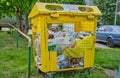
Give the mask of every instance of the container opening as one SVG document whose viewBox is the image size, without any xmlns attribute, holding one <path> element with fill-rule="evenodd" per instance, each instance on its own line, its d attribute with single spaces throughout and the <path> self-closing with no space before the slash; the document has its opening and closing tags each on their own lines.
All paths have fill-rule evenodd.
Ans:
<svg viewBox="0 0 120 78">
<path fill-rule="evenodd" d="M 93 12 L 94 10 L 92 8 L 86 7 L 78 7 L 79 10 L 83 12 Z"/>
<path fill-rule="evenodd" d="M 87 50 L 92 48 L 93 43 L 92 40 L 93 42 L 93 37 L 92 32 L 82 32 L 84 31 L 75 32 L 75 27 L 74 23 L 65 23 L 61 24 L 47 24 L 48 36 L 48 51 L 51 52 L 57 52 L 57 56 L 56 57 L 57 61 L 57 65 L 56 66 L 58 70 L 69 68 L 82 67 L 84 67 L 84 52 Z"/>
<path fill-rule="evenodd" d="M 92 8 L 88 7 L 80 7 L 68 5 L 61 5 L 63 6 L 57 5 L 46 5 L 45 8 L 52 11 L 62 11 L 75 12 L 80 12 L 78 11 L 85 12 L 93 12 L 94 10 Z"/>
<path fill-rule="evenodd" d="M 46 5 L 46 7 L 45 5 L 46 9 L 54 11 L 62 11 L 63 10 L 62 6 L 58 5 Z"/>
</svg>

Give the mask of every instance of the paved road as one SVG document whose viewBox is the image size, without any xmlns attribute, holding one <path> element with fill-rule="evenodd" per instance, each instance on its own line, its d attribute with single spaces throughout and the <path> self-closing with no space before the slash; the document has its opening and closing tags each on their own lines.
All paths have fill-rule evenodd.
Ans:
<svg viewBox="0 0 120 78">
<path fill-rule="evenodd" d="M 99 48 L 110 48 L 108 47 L 107 47 L 105 43 L 96 43 L 96 47 Z"/>
<path fill-rule="evenodd" d="M 117 70 L 104 69 L 104 72 L 109 76 L 113 76 L 114 78 L 118 78 L 118 74 Z"/>
<path fill-rule="evenodd" d="M 9 31 L 10 29 L 5 27 L 1 29 L 3 30 L 1 31 Z"/>
</svg>

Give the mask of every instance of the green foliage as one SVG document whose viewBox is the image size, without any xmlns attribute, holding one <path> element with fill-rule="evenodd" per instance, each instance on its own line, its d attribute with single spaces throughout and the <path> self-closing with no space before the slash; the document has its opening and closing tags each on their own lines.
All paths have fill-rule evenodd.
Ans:
<svg viewBox="0 0 120 78">
<path fill-rule="evenodd" d="M 5 15 L 9 16 L 14 15 L 16 14 L 16 10 L 17 11 L 21 12 L 25 14 L 29 12 L 30 12 L 33 6 L 37 0 L 0 0 L 0 6 L 1 10 L 0 11 L 2 11 L 2 14 Z M 39 0 L 40 2 L 55 3 L 62 3 L 65 4 L 63 3 L 70 4 L 84 4 L 85 1 L 83 0 Z"/>
<path fill-rule="evenodd" d="M 16 12 L 20 12 L 25 15 L 29 13 L 31 10 L 33 6 L 37 0 L 0 0 L 0 16 L 5 16 L 3 15 L 11 16 L 16 14 Z M 99 23 L 100 24 L 114 24 L 115 8 L 115 4 L 116 0 L 93 0 L 95 5 L 97 5 L 101 11 L 103 15 L 102 16 L 101 18 L 100 16 Z M 85 0 L 38 0 L 41 2 L 54 3 L 73 4 L 81 4 L 81 5 L 85 4 Z M 119 20 L 117 20 L 117 24 L 120 25 L 120 20 Z M 120 16 L 118 16 L 118 19 L 120 18 Z"/>
<path fill-rule="evenodd" d="M 28 28 L 27 25 L 28 27 L 28 15 L 32 8 L 35 2 L 35 0 L 0 0 L 1 10 L 0 14 L 1 16 L 0 17 L 4 16 L 2 17 L 7 16 L 12 17 L 12 16 L 16 18 L 16 20 L 15 20 L 17 28 L 19 28 L 22 32 L 26 33 L 26 32 Z M 26 27 L 24 27 L 25 24 Z"/>
<path fill-rule="evenodd" d="M 25 26 L 28 26 L 28 15 L 31 10 L 32 10 L 34 3 L 35 5 L 35 0 L 0 0 L 0 3 L 1 7 L 0 5 L 1 10 L 0 11 L 0 17 L 3 16 L 11 16 L 9 17 L 14 16 L 16 16 L 16 23 L 18 28 L 25 33 L 26 33 L 24 30 L 26 29 L 27 32 L 27 28 L 29 27 L 24 28 L 23 23 L 23 19 L 22 21 L 23 17 L 24 14 L 26 20 L 24 22 L 25 22 Z M 41 2 L 49 2 L 54 3 L 52 2 L 56 3 L 60 3 L 63 4 L 61 3 L 70 4 L 79 4 L 79 3 L 83 4 L 83 0 L 78 1 L 76 0 L 77 1 L 71 0 L 64 0 L 66 1 L 62 0 L 38 0 Z M 59 7 L 59 11 L 61 9 L 63 9 Z M 55 9 L 54 7 L 53 9 Z"/>
<path fill-rule="evenodd" d="M 18 12 L 20 13 L 21 12 L 25 14 L 29 12 L 30 12 L 30 11 L 33 6 L 35 2 L 35 0 L 0 0 L 1 10 L 2 10 L 2 14 L 5 15 L 9 16 L 17 14 L 15 13 Z"/>
<path fill-rule="evenodd" d="M 117 25 L 120 25 L 120 14 L 117 18 L 117 23 L 116 21 Z"/>
<path fill-rule="evenodd" d="M 86 0 L 38 0 L 41 2 L 54 3 L 69 4 L 84 4 L 84 1 Z"/>
<path fill-rule="evenodd" d="M 98 6 L 102 13 L 103 14 L 101 18 L 100 16 L 99 24 L 105 25 L 103 24 L 109 24 L 113 25 L 114 23 L 115 10 L 116 4 L 115 5 L 116 1 L 117 0 L 94 0 L 94 4 Z"/>
</svg>

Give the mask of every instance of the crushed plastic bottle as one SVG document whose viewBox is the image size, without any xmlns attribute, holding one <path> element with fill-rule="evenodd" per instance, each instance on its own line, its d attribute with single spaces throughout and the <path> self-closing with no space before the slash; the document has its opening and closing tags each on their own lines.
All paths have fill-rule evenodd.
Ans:
<svg viewBox="0 0 120 78">
<path fill-rule="evenodd" d="M 61 61 L 59 65 L 61 70 L 62 69 L 69 67 L 68 66 L 68 65 L 66 61 Z"/>
<path fill-rule="evenodd" d="M 58 65 L 57 63 L 58 67 L 57 65 L 58 69 L 60 69 L 67 68 L 68 66 L 67 60 L 65 59 L 64 55 L 60 55 L 57 57 L 58 61 Z"/>
</svg>

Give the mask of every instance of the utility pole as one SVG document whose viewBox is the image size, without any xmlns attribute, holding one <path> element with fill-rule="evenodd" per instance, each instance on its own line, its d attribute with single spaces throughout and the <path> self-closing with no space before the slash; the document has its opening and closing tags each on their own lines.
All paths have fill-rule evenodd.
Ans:
<svg viewBox="0 0 120 78">
<path fill-rule="evenodd" d="M 117 20 L 117 16 L 120 15 L 120 8 L 119 10 L 118 5 L 120 7 L 119 5 L 120 1 L 120 0 L 116 0 L 116 5 L 115 16 L 114 21 L 114 25 L 116 25 Z"/>
<path fill-rule="evenodd" d="M 93 5 L 93 1 L 91 0 L 85 0 L 85 4 L 88 5 Z"/>
</svg>

